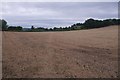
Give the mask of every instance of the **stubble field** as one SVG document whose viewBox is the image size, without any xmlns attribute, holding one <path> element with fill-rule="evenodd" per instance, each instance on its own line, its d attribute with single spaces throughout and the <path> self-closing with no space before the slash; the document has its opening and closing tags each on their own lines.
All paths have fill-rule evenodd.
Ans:
<svg viewBox="0 0 120 80">
<path fill-rule="evenodd" d="M 118 64 L 117 66 L 118 61 L 117 59 L 118 55 L 117 51 L 118 47 L 118 26 L 111 26 L 109 27 L 101 28 L 97 29 L 83 30 L 74 31 L 60 32 L 3 32 L 2 35 L 2 57 L 3 61 L 2 68 L 2 76 L 5 78 L 101 78 L 106 78 L 117 77 L 118 69 Z"/>
</svg>

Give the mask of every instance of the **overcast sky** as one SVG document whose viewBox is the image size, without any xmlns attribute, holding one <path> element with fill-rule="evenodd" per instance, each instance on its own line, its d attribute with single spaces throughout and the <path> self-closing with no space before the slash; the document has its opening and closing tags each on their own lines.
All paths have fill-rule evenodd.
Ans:
<svg viewBox="0 0 120 80">
<path fill-rule="evenodd" d="M 17 25 L 25 27 L 31 27 L 31 25 L 35 26 L 36 27 L 63 27 L 72 25 L 72 24 L 80 22 L 81 23 L 85 21 L 85 20 L 89 18 L 100 19 L 113 18 L 117 18 L 118 16 L 118 3 L 116 2 L 4 2 L 6 3 L 2 3 L 2 11 L 0 11 L 0 14 L 2 14 L 2 16 L 1 18 L 5 19 L 8 23 L 8 25 Z"/>
</svg>

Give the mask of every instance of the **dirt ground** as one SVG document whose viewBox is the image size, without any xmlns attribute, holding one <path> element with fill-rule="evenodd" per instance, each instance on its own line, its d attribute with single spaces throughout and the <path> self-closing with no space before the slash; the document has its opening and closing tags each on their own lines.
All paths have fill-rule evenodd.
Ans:
<svg viewBox="0 0 120 80">
<path fill-rule="evenodd" d="M 3 60 L 2 69 L 2 74 L 3 78 L 106 78 L 117 77 L 118 69 L 118 57 L 117 53 L 118 45 L 118 26 L 112 26 L 108 27 L 96 29 L 84 30 L 73 31 L 59 32 L 3 32 L 2 41 L 2 51 L 3 49 L 2 56 Z"/>
</svg>

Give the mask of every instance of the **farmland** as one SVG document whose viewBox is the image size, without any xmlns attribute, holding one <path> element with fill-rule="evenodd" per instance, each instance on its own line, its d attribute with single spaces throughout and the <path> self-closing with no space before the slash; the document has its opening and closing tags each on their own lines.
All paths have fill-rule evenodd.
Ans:
<svg viewBox="0 0 120 80">
<path fill-rule="evenodd" d="M 117 63 L 118 63 L 117 57 L 118 57 L 117 53 L 118 43 L 118 26 L 110 26 L 108 27 L 85 30 L 68 31 L 54 32 L 3 32 L 2 35 L 2 57 L 3 61 L 2 68 L 2 76 L 5 78 L 62 78 L 94 78 L 106 78 L 117 77 L 118 69 Z"/>
</svg>

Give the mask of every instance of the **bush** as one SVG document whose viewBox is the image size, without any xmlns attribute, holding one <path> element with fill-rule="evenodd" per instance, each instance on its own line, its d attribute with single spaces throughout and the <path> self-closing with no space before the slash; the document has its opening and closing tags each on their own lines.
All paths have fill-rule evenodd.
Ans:
<svg viewBox="0 0 120 80">
<path fill-rule="evenodd" d="M 9 26 L 7 30 L 10 31 L 22 31 L 22 27 L 20 26 L 15 27 L 17 26 L 10 26 L 10 28 Z"/>
</svg>

